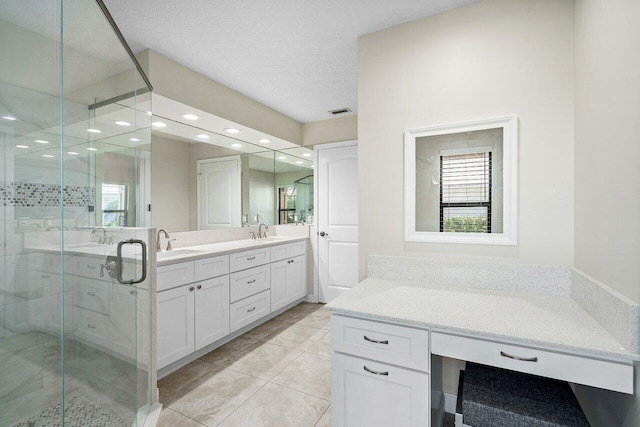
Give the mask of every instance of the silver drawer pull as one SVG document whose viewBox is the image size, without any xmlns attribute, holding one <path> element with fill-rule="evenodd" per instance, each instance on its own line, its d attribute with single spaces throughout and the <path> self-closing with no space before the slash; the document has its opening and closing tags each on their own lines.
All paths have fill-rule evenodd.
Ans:
<svg viewBox="0 0 640 427">
<path fill-rule="evenodd" d="M 42 275 L 41 278 L 43 279 L 47 279 L 51 276 L 46 275 Z"/>
<path fill-rule="evenodd" d="M 256 282 L 256 279 L 254 279 L 252 280 L 247 282 L 247 284 L 250 284 Z"/>
<path fill-rule="evenodd" d="M 383 372 L 375 371 L 370 369 L 365 366 L 363 366 L 364 370 L 368 372 L 376 375 L 387 376 L 389 375 L 389 372 L 387 371 Z"/>
<path fill-rule="evenodd" d="M 253 257 L 249 257 L 245 259 L 248 261 L 250 261 L 255 259 L 256 257 L 254 256 Z"/>
<path fill-rule="evenodd" d="M 96 326 L 89 324 L 86 326 L 90 329 L 95 329 L 96 327 Z"/>
<path fill-rule="evenodd" d="M 367 341 L 377 344 L 385 344 L 385 345 L 389 344 L 389 341 L 387 340 L 381 341 L 375 340 L 368 338 L 365 334 L 364 339 Z"/>
<path fill-rule="evenodd" d="M 94 266 L 87 266 L 87 268 L 91 270 L 95 270 L 97 268 Z"/>
<path fill-rule="evenodd" d="M 524 358 L 511 355 L 508 354 L 502 351 L 500 351 L 500 355 L 503 357 L 504 357 L 520 361 L 529 362 L 537 362 L 538 360 L 538 358 L 536 357 Z"/>
<path fill-rule="evenodd" d="M 88 291 L 90 292 L 87 292 L 87 295 L 92 296 L 96 296 L 96 294 L 92 292 Z"/>
<path fill-rule="evenodd" d="M 251 312 L 255 310 L 256 309 L 255 305 L 254 307 L 248 310 L 247 311 L 247 312 Z"/>
</svg>

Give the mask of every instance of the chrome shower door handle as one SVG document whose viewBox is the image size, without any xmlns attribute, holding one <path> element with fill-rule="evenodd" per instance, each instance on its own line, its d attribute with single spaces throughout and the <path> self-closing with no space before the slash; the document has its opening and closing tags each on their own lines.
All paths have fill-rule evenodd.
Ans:
<svg viewBox="0 0 640 427">
<path fill-rule="evenodd" d="M 117 250 L 116 266 L 117 272 L 117 279 L 119 283 L 123 284 L 132 285 L 143 282 L 147 276 L 147 247 L 145 242 L 141 240 L 137 239 L 129 239 L 118 243 Z M 137 244 L 141 245 L 142 249 L 142 273 L 140 279 L 124 280 L 123 277 L 123 268 L 122 247 L 126 244 L 130 244 L 132 245 Z"/>
</svg>

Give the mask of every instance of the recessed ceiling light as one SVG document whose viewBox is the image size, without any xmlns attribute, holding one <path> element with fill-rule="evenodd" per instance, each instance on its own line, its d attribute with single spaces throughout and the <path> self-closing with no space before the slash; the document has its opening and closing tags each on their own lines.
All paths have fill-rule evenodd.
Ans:
<svg viewBox="0 0 640 427">
<path fill-rule="evenodd" d="M 232 145 L 231 143 L 231 147 L 235 148 L 239 148 L 242 147 L 242 144 L 237 143 L 233 143 Z"/>
<path fill-rule="evenodd" d="M 54 156 L 49 154 L 43 154 L 42 156 L 46 158 L 54 158 Z"/>
<path fill-rule="evenodd" d="M 159 128 L 163 128 L 167 126 L 166 123 L 157 121 L 153 122 L 152 121 L 152 126 Z"/>
<path fill-rule="evenodd" d="M 236 134 L 240 132 L 240 130 L 235 128 L 226 128 L 225 130 L 227 133 Z"/>
<path fill-rule="evenodd" d="M 6 116 L 2 116 L 2 117 L 4 120 L 13 121 L 17 120 L 17 118 L 12 116 L 8 116 L 8 115 Z"/>
<path fill-rule="evenodd" d="M 301 161 L 296 161 L 296 164 L 302 164 L 305 162 Z"/>
<path fill-rule="evenodd" d="M 78 154 L 80 153 L 71 151 L 67 153 L 70 155 L 80 155 Z"/>
<path fill-rule="evenodd" d="M 50 142 L 50 141 L 38 139 L 35 140 L 36 143 L 45 144 L 49 144 Z"/>
<path fill-rule="evenodd" d="M 130 126 L 131 124 L 132 123 L 122 120 L 119 120 L 115 121 L 115 124 L 121 126 Z"/>
<path fill-rule="evenodd" d="M 194 138 L 197 138 L 203 140 L 207 140 L 211 137 L 209 135 L 205 134 L 198 134 L 194 136 L 196 137 Z"/>
<path fill-rule="evenodd" d="M 152 116 L 152 111 L 148 111 L 147 114 L 147 115 Z"/>
<path fill-rule="evenodd" d="M 303 153 L 303 156 L 305 157 L 309 157 L 312 155 L 309 153 Z"/>
<path fill-rule="evenodd" d="M 311 168 L 314 168 L 314 165 L 311 165 Z"/>
<path fill-rule="evenodd" d="M 264 138 L 261 139 L 257 142 L 264 143 L 270 143 L 271 141 L 271 140 Z"/>
<path fill-rule="evenodd" d="M 95 134 L 101 133 L 101 130 L 93 128 L 89 128 L 88 130 L 87 128 L 87 132 L 92 133 L 97 133 Z"/>
<path fill-rule="evenodd" d="M 97 151 L 97 148 L 89 147 L 86 149 L 89 151 Z"/>
<path fill-rule="evenodd" d="M 278 156 L 277 159 L 281 160 L 285 160 L 287 158 L 284 156 Z"/>
<path fill-rule="evenodd" d="M 184 119 L 189 120 L 197 120 L 199 117 L 197 115 L 190 113 L 186 113 L 181 115 Z"/>
<path fill-rule="evenodd" d="M 130 141 L 134 142 L 138 142 L 142 141 L 138 138 L 132 137 L 134 138 L 130 138 Z"/>
<path fill-rule="evenodd" d="M 16 145 L 16 148 L 28 149 L 31 147 L 24 145 Z"/>
</svg>

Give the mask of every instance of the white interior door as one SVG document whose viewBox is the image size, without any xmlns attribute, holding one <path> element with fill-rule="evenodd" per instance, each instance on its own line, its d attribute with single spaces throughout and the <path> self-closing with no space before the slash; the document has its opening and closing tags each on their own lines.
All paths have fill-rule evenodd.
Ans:
<svg viewBox="0 0 640 427">
<path fill-rule="evenodd" d="M 354 286 L 358 281 L 358 171 L 357 146 L 355 142 L 351 145 L 343 145 L 338 147 L 318 148 L 316 160 L 317 194 L 318 268 L 319 288 L 319 302 L 328 302 Z"/>
<path fill-rule="evenodd" d="M 197 199 L 198 209 L 198 229 L 215 229 L 233 227 L 239 227 L 241 223 L 241 161 L 239 156 L 202 160 L 198 161 Z"/>
</svg>

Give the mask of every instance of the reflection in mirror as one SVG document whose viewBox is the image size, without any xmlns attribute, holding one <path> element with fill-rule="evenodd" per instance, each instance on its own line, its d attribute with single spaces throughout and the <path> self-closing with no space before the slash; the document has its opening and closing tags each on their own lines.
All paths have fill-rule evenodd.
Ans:
<svg viewBox="0 0 640 427">
<path fill-rule="evenodd" d="M 405 207 L 405 240 L 472 243 L 515 244 L 515 157 L 517 130 L 517 117 L 500 118 L 470 123 L 409 130 L 405 134 L 405 191 L 407 203 Z"/>
<path fill-rule="evenodd" d="M 275 152 L 267 147 L 160 116 L 154 113 L 152 185 L 153 191 L 153 227 L 176 231 L 192 231 L 200 229 L 217 229 L 264 223 L 268 225 L 311 221 L 313 217 L 313 151 L 303 147 L 296 147 Z M 164 98 L 162 103 L 167 104 L 167 110 L 184 112 L 188 109 L 183 106 L 171 108 L 170 100 Z M 274 154 L 285 158 L 275 161 Z M 277 195 L 282 188 L 282 199 Z"/>
<path fill-rule="evenodd" d="M 313 151 L 304 147 L 297 147 L 291 149 L 283 150 L 276 153 L 275 169 L 276 173 L 276 192 L 277 224 L 284 224 L 313 223 L 314 201 Z"/>
</svg>

